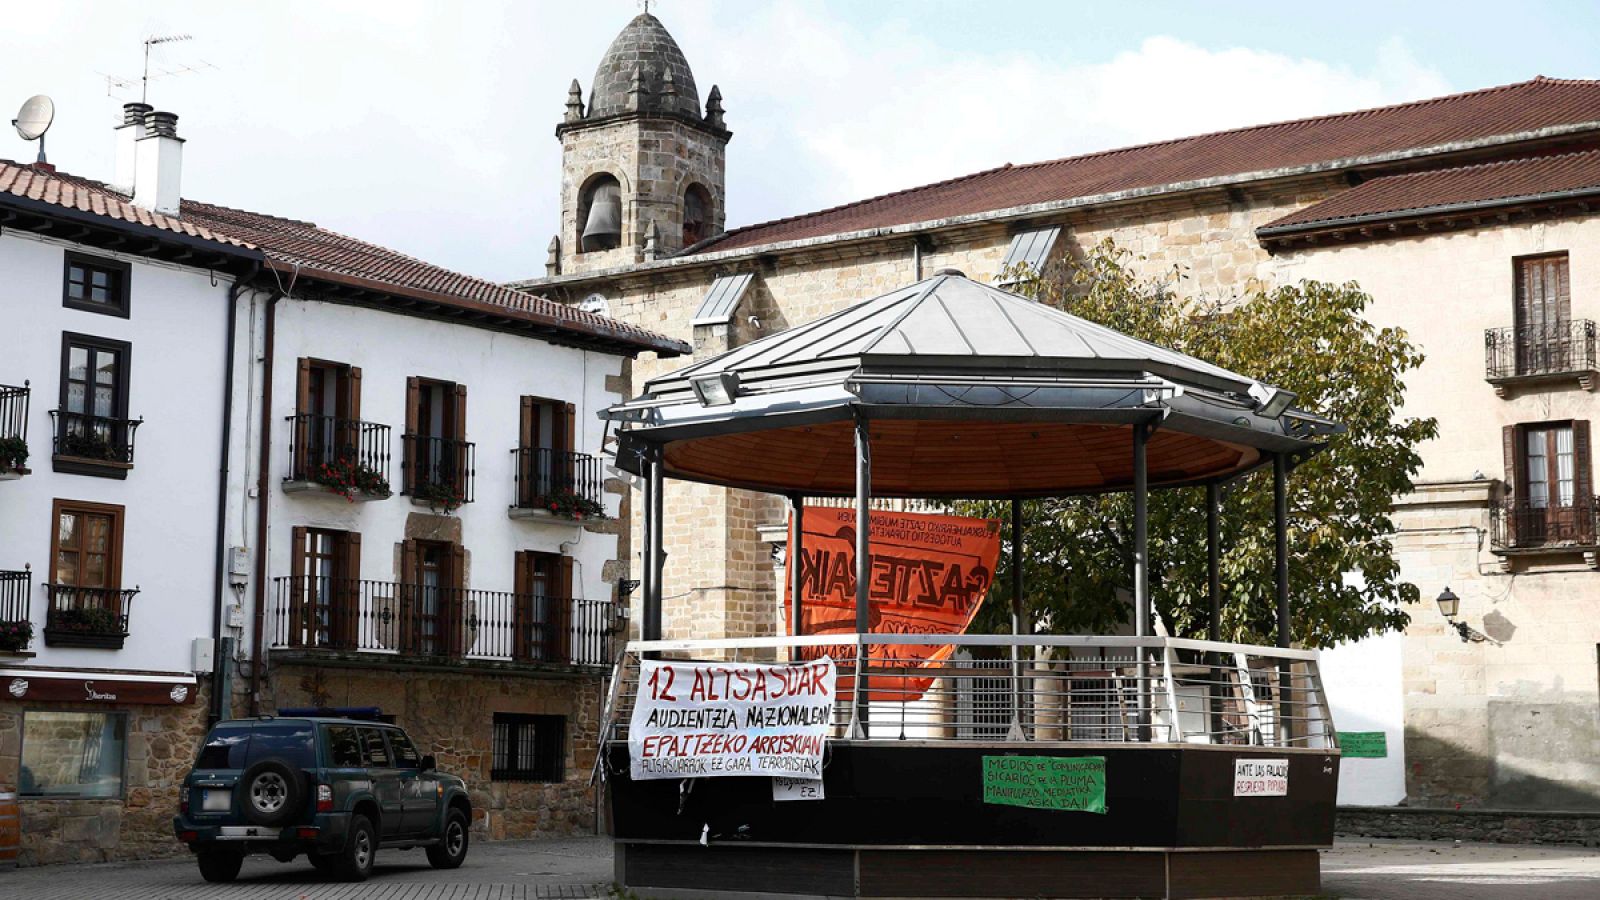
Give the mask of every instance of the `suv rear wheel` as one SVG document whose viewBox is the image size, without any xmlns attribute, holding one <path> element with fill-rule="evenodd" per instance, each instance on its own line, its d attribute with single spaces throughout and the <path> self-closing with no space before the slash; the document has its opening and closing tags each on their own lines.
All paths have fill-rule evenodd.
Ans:
<svg viewBox="0 0 1600 900">
<path fill-rule="evenodd" d="M 271 757 L 259 761 L 244 771 L 238 783 L 243 794 L 240 804 L 246 819 L 256 825 L 269 826 L 282 825 L 295 817 L 304 805 L 306 791 L 303 775 L 283 759 Z"/>
<path fill-rule="evenodd" d="M 364 815 L 356 814 L 352 818 L 344 849 L 333 855 L 333 872 L 344 881 L 363 881 L 371 874 L 378 844 L 377 833 L 370 820 Z"/>
<path fill-rule="evenodd" d="M 426 848 L 426 854 L 430 864 L 436 869 L 454 869 L 461 865 L 467 855 L 469 830 L 466 816 L 458 809 L 452 809 L 447 813 L 440 843 Z"/>
<path fill-rule="evenodd" d="M 242 867 L 243 853 L 231 849 L 221 848 L 200 849 L 197 854 L 198 867 L 205 881 L 216 883 L 232 882 L 236 879 Z"/>
</svg>

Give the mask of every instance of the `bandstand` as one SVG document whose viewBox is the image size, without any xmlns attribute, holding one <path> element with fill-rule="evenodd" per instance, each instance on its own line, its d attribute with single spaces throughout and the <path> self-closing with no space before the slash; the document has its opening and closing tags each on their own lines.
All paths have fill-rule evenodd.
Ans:
<svg viewBox="0 0 1600 900">
<path fill-rule="evenodd" d="M 1315 894 L 1319 886 L 1318 849 L 1331 845 L 1339 753 L 1313 651 L 1293 649 L 1287 561 L 1287 498 L 1292 468 L 1342 428 L 1294 408 L 1291 393 L 948 272 L 649 381 L 641 395 L 608 411 L 618 437 L 617 464 L 644 479 L 643 640 L 629 643 L 613 679 L 600 755 L 620 883 L 641 897 L 1186 897 Z M 940 636 L 872 633 L 868 611 L 873 499 L 1010 499 L 1012 555 L 1021 560 L 1022 499 L 1130 491 L 1134 506 L 1131 636 L 1045 636 L 1024 628 L 1022 566 L 1011 566 L 1012 634 Z M 662 640 L 664 481 L 670 478 L 781 494 L 802 517 L 806 498 L 855 498 L 855 630 L 848 633 L 723 640 Z M 805 658 L 824 646 L 836 657 L 839 684 L 819 799 L 778 803 L 767 777 L 630 780 L 627 733 L 642 658 L 767 661 Z M 1258 471 L 1275 483 L 1277 647 L 1220 643 L 1220 497 L 1226 483 Z M 1160 635 L 1149 591 L 1147 505 L 1149 490 L 1203 487 L 1209 538 L 1211 623 L 1208 641 Z M 1092 773 L 1093 805 L 1070 808 L 1007 802 L 995 779 L 1050 767 Z M 1000 720 L 978 728 L 961 715 L 980 682 L 1002 711 Z M 947 647 L 935 663 L 909 667 L 896 646 Z M 791 565 L 794 625 L 801 621 L 800 565 Z"/>
</svg>

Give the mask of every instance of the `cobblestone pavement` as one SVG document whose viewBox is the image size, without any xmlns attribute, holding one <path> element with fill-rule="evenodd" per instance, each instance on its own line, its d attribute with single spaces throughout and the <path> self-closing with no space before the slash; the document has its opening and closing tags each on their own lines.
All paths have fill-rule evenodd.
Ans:
<svg viewBox="0 0 1600 900">
<path fill-rule="evenodd" d="M 264 857 L 250 857 L 237 884 L 206 885 L 190 859 L 80 866 L 54 866 L 0 872 L 0 899 L 14 900 L 522 900 L 606 898 L 612 875 L 610 845 L 603 837 L 560 840 L 474 844 L 465 867 L 445 873 L 431 869 L 421 851 L 381 851 L 373 879 L 361 884 L 335 883 L 316 873 L 303 859 L 284 865 Z M 1350 840 L 1323 854 L 1324 897 L 1346 900 L 1590 900 L 1600 896 L 1600 851 L 1571 847 Z"/>
</svg>

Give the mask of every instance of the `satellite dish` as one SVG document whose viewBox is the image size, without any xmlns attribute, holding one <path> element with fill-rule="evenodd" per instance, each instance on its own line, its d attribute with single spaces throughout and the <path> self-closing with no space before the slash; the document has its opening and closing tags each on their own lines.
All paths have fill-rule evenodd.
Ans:
<svg viewBox="0 0 1600 900">
<path fill-rule="evenodd" d="M 48 96 L 36 95 L 27 100 L 12 123 L 21 138 L 28 141 L 40 140 L 38 162 L 46 162 L 43 137 L 52 124 L 55 110 L 53 102 Z"/>
</svg>

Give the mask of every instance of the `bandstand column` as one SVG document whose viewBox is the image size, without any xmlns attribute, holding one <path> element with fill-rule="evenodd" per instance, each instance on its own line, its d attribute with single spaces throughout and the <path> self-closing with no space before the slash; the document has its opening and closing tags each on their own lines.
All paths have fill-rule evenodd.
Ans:
<svg viewBox="0 0 1600 900">
<path fill-rule="evenodd" d="M 646 603 L 644 631 L 646 640 L 660 640 L 663 636 L 663 587 L 662 583 L 664 564 L 663 534 L 664 514 L 664 466 L 660 448 L 653 448 L 648 458 L 645 497 L 645 553 Z"/>
<path fill-rule="evenodd" d="M 1023 590 L 1023 500 L 1014 498 L 1010 501 L 1011 523 L 1011 632 L 1014 637 L 1021 635 L 1024 613 Z M 1021 680 L 1022 672 L 1019 643 L 1014 642 L 1011 647 L 1011 673 L 1012 713 L 1009 740 L 1026 740 L 1022 725 L 1023 716 Z"/>
<path fill-rule="evenodd" d="M 1213 481 L 1206 485 L 1209 618 L 1207 632 L 1208 640 L 1215 642 L 1220 640 L 1221 586 L 1220 565 L 1221 546 L 1220 525 L 1221 485 Z"/>
<path fill-rule="evenodd" d="M 1287 484 L 1289 469 L 1289 457 L 1279 452 L 1274 457 L 1275 590 L 1277 605 L 1277 645 L 1281 648 L 1290 648 L 1292 639 L 1291 612 L 1289 592 L 1288 561 L 1288 507 Z M 1296 731 L 1293 718 L 1295 706 L 1291 688 L 1292 665 L 1283 660 L 1279 665 L 1279 712 L 1284 737 L 1292 739 Z"/>
<path fill-rule="evenodd" d="M 855 596 L 855 622 L 858 635 L 870 632 L 869 586 L 871 569 L 870 548 L 871 455 L 868 420 L 858 415 L 855 422 L 856 499 Z M 867 660 L 866 645 L 858 641 L 854 703 L 857 736 L 864 738 L 870 736 L 869 723 Z"/>
<path fill-rule="evenodd" d="M 1136 634 L 1139 638 L 1153 636 L 1148 577 L 1148 486 L 1147 445 L 1150 427 L 1142 423 L 1133 425 L 1134 595 Z M 1141 647 L 1137 651 L 1138 695 L 1137 711 L 1140 739 L 1148 742 L 1151 719 L 1153 688 L 1147 650 Z"/>
<path fill-rule="evenodd" d="M 785 562 L 789 576 L 791 604 L 789 628 L 791 638 L 803 635 L 803 623 L 801 579 L 803 536 L 804 496 L 798 493 L 790 495 L 793 530 L 789 540 Z M 792 647 L 791 652 L 792 660 L 797 661 L 801 658 L 800 647 Z"/>
</svg>

